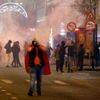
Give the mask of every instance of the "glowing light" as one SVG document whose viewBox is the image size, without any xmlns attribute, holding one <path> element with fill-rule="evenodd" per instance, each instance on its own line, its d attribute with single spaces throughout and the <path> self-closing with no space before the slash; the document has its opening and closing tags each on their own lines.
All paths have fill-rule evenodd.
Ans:
<svg viewBox="0 0 100 100">
<path fill-rule="evenodd" d="M 75 28 L 75 31 L 79 31 L 79 28 Z"/>
<path fill-rule="evenodd" d="M 30 28 L 30 31 L 35 32 L 36 29 L 34 28 Z"/>
<path fill-rule="evenodd" d="M 23 2 L 21 2 L 20 5 L 23 5 Z"/>
<path fill-rule="evenodd" d="M 96 36 L 100 38 L 100 34 L 99 34 Z"/>
<path fill-rule="evenodd" d="M 46 17 L 40 17 L 42 18 L 37 18 L 37 23 L 39 23 L 45 21 Z"/>
<path fill-rule="evenodd" d="M 53 29 L 51 27 L 51 32 L 49 38 L 49 43 L 51 48 L 53 48 Z"/>
<path fill-rule="evenodd" d="M 23 7 L 18 3 L 8 2 L 9 3 L 5 3 L 0 6 L 0 13 L 3 13 L 8 11 L 9 12 L 14 12 L 12 11 L 17 12 L 18 12 L 24 16 L 26 19 L 28 17 L 27 13 Z M 21 4 L 22 4 L 22 3 L 21 2 Z"/>
<path fill-rule="evenodd" d="M 64 27 L 64 23 L 62 22 L 60 26 L 60 35 L 64 36 L 66 34 L 65 31 Z"/>
</svg>

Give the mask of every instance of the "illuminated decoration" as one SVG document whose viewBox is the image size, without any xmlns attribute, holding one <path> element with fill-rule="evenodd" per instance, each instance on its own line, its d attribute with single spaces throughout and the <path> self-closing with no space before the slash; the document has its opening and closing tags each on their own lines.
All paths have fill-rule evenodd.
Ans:
<svg viewBox="0 0 100 100">
<path fill-rule="evenodd" d="M 8 11 L 9 12 L 18 12 L 24 16 L 26 19 L 28 17 L 27 13 L 23 7 L 20 5 L 23 3 L 19 4 L 21 3 L 8 2 L 9 3 L 5 3 L 0 6 L 0 13 L 4 13 Z"/>
<path fill-rule="evenodd" d="M 62 22 L 60 26 L 60 35 L 65 36 L 63 35 L 67 35 L 66 34 L 64 27 L 64 23 Z"/>
<path fill-rule="evenodd" d="M 49 44 L 52 49 L 53 47 L 53 29 L 51 27 L 51 30 L 49 38 Z"/>
</svg>

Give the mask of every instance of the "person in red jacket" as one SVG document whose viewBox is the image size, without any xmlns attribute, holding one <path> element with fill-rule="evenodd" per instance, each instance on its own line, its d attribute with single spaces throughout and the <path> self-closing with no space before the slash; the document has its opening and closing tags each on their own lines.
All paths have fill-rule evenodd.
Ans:
<svg viewBox="0 0 100 100">
<path fill-rule="evenodd" d="M 31 82 L 30 87 L 28 93 L 29 96 L 33 96 L 33 95 L 35 88 L 35 81 L 37 81 L 36 88 L 37 86 L 37 92 L 38 96 L 41 96 L 41 88 L 42 78 L 42 74 L 43 68 L 45 64 L 43 55 L 43 51 L 40 47 L 39 43 L 36 41 L 32 41 L 32 45 L 30 50 L 28 50 L 29 58 L 29 63 L 28 64 L 30 68 L 30 82 L 31 80 L 30 84 Z"/>
<path fill-rule="evenodd" d="M 42 74 L 46 75 L 50 75 L 51 73 L 49 61 L 47 51 L 46 53 L 46 49 L 43 45 L 39 44 L 36 40 L 33 40 L 31 45 L 28 46 L 28 48 L 27 52 L 25 56 L 25 69 L 28 74 L 30 74 L 30 87 L 28 93 L 29 96 L 33 96 L 33 95 L 35 91 L 35 83 L 36 83 L 37 89 L 37 93 L 40 97 L 41 95 L 41 89 L 42 85 L 41 87 L 42 79 Z M 35 82 L 36 80 L 37 82 Z"/>
</svg>

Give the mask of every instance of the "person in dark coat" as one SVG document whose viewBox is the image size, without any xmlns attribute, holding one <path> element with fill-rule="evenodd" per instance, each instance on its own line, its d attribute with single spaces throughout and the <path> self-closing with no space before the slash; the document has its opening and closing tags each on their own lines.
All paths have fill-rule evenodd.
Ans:
<svg viewBox="0 0 100 100">
<path fill-rule="evenodd" d="M 99 50 L 100 44 L 99 42 L 96 46 L 94 51 L 96 52 L 94 52 L 95 58 L 95 66 L 98 67 L 99 63 L 100 51 Z"/>
<path fill-rule="evenodd" d="M 65 50 L 67 46 L 65 46 L 65 41 L 62 41 L 60 46 L 59 55 L 59 59 L 60 63 L 59 61 L 60 65 L 59 63 L 60 69 L 61 70 L 59 71 L 64 72 L 63 67 L 64 63 L 65 51 Z"/>
<path fill-rule="evenodd" d="M 4 47 L 6 49 L 7 59 L 7 63 L 6 67 L 9 67 L 10 65 L 11 53 L 11 45 L 12 41 L 10 39 Z"/>
<path fill-rule="evenodd" d="M 2 46 L 0 42 L 0 63 L 2 60 L 2 54 L 1 56 L 2 52 Z"/>
<path fill-rule="evenodd" d="M 16 52 L 17 49 L 16 42 L 14 42 L 12 48 L 13 60 L 11 65 L 14 67 L 18 66 L 17 65 Z"/>
<path fill-rule="evenodd" d="M 71 43 L 68 47 L 68 72 L 72 72 L 72 67 L 74 66 L 75 58 L 74 60 L 75 54 L 75 46 L 73 41 L 71 41 Z"/>
<path fill-rule="evenodd" d="M 14 42 L 14 43 L 12 47 L 13 58 L 12 65 L 14 67 L 19 67 L 20 66 L 21 67 L 22 66 L 19 59 L 19 55 L 20 49 L 19 42 L 18 41 Z"/>
<path fill-rule="evenodd" d="M 17 53 L 17 57 L 16 55 L 17 61 L 17 67 L 22 67 L 19 56 L 20 50 L 20 48 L 19 41 L 16 41 L 17 51 L 16 49 Z"/>
<path fill-rule="evenodd" d="M 56 63 L 56 71 L 58 72 L 60 68 L 60 60 L 59 55 L 60 45 L 58 44 L 54 52 Z"/>
<path fill-rule="evenodd" d="M 79 70 L 82 71 L 83 69 L 83 62 L 85 51 L 83 43 L 82 45 L 81 43 L 79 47 L 78 58 L 78 62 Z"/>
<path fill-rule="evenodd" d="M 35 81 L 37 81 L 36 88 L 37 86 L 37 92 L 38 96 L 41 96 L 41 90 L 42 76 L 43 67 L 45 66 L 44 58 L 43 54 L 43 50 L 40 48 L 39 44 L 35 39 L 33 42 L 32 40 L 32 45 L 31 49 L 28 50 L 29 57 L 29 61 L 30 73 L 30 84 L 31 82 L 30 87 L 28 93 L 29 96 L 33 96 L 33 94 L 35 90 Z"/>
</svg>

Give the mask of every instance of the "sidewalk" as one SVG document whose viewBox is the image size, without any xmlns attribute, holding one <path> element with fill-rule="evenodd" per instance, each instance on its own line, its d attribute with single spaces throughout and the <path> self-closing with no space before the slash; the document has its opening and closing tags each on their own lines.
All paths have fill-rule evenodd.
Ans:
<svg viewBox="0 0 100 100">
<path fill-rule="evenodd" d="M 51 65 L 51 69 L 53 73 L 52 74 L 52 75 L 56 75 L 60 77 L 59 78 L 61 77 L 62 79 L 62 77 L 66 79 L 66 78 L 77 79 L 83 80 L 86 79 L 100 79 L 100 67 L 95 68 L 95 70 L 91 70 L 93 69 L 88 66 L 84 66 L 84 67 L 83 71 L 80 71 L 76 70 L 72 72 L 68 73 L 67 68 L 68 67 L 64 67 L 64 73 L 59 72 L 61 71 L 57 72 L 56 71 L 56 66 L 55 65 Z"/>
</svg>

